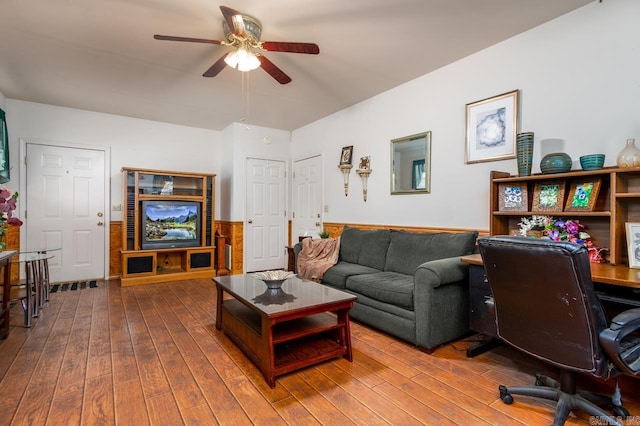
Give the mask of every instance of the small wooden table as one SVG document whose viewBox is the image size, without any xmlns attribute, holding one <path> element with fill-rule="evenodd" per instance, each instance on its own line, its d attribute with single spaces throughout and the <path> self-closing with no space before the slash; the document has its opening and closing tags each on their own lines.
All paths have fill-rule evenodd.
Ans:
<svg viewBox="0 0 640 426">
<path fill-rule="evenodd" d="M 280 290 L 269 290 L 263 282 L 249 274 L 214 277 L 217 293 L 216 329 L 223 330 L 258 367 L 271 387 L 275 387 L 275 377 L 324 361 L 341 356 L 352 361 L 349 311 L 356 299 L 354 295 L 310 281 L 297 278 L 287 279 Z"/>
<path fill-rule="evenodd" d="M 3 294 L 0 312 L 0 338 L 4 339 L 9 335 L 10 317 L 10 311 L 11 277 L 10 278 L 11 270 L 11 258 L 17 252 L 14 250 L 0 251 L 0 269 L 3 270 L 2 276 L 3 278 Z"/>
</svg>

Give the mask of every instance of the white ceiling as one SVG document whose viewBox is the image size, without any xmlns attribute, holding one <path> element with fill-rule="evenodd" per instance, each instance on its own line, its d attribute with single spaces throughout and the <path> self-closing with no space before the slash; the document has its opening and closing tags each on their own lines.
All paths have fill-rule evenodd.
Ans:
<svg viewBox="0 0 640 426">
<path fill-rule="evenodd" d="M 0 91 L 8 98 L 127 116 L 217 130 L 246 117 L 250 124 L 286 130 L 293 130 L 418 77 L 587 4 L 592 0 L 225 0 L 225 5 L 258 18 L 263 24 L 262 41 L 314 42 L 320 46 L 320 55 L 267 52 L 266 56 L 294 80 L 282 86 L 261 69 L 246 74 L 226 67 L 216 78 L 206 78 L 201 76 L 229 47 L 208 44 L 158 41 L 152 35 L 159 34 L 223 40 L 221 3 L 204 0 L 3 0 L 0 9 Z"/>
</svg>

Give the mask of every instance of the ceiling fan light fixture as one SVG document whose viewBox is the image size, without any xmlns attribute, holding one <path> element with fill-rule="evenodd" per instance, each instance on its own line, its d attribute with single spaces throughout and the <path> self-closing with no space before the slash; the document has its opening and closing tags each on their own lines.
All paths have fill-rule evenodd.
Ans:
<svg viewBox="0 0 640 426">
<path fill-rule="evenodd" d="M 257 69 L 260 65 L 260 62 L 256 55 L 243 47 L 239 47 L 239 48 L 227 55 L 224 60 L 227 65 L 232 68 L 236 69 L 240 71 L 246 72 Z"/>
</svg>

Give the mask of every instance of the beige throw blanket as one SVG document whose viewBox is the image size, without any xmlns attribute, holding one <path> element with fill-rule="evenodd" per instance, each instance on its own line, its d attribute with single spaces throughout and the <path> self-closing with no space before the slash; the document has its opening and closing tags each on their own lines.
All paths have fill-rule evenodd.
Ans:
<svg viewBox="0 0 640 426">
<path fill-rule="evenodd" d="M 326 270 L 336 264 L 339 254 L 340 238 L 334 238 L 318 239 L 306 238 L 302 240 L 302 249 L 298 256 L 298 276 L 301 278 L 320 282 L 320 281 Z"/>
</svg>

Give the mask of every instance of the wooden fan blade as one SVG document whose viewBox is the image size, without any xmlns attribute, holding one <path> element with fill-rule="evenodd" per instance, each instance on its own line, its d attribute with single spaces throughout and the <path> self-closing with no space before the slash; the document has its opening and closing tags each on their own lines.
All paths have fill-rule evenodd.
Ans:
<svg viewBox="0 0 640 426">
<path fill-rule="evenodd" d="M 281 42 L 266 41 L 262 42 L 262 46 L 265 50 L 269 51 L 288 52 L 292 53 L 315 54 L 319 54 L 319 46 L 314 43 Z"/>
<path fill-rule="evenodd" d="M 261 63 L 261 67 L 270 75 L 281 84 L 287 84 L 293 80 L 279 68 L 263 55 L 258 55 L 257 57 Z"/>
<path fill-rule="evenodd" d="M 225 19 L 230 30 L 234 31 L 234 34 L 238 35 L 242 37 L 246 37 L 246 32 L 241 12 L 225 6 L 220 5 L 220 9 L 225 18 Z"/>
<path fill-rule="evenodd" d="M 229 53 L 226 53 L 211 66 L 203 75 L 203 77 L 214 77 L 219 74 L 226 65 L 225 61 L 224 60 L 228 54 Z"/>
<path fill-rule="evenodd" d="M 154 35 L 154 39 L 159 40 L 189 42 L 206 43 L 211 44 L 215 44 L 220 45 L 222 41 L 216 40 L 207 39 L 193 38 L 185 37 L 181 37 L 162 35 L 158 35 Z"/>
</svg>

